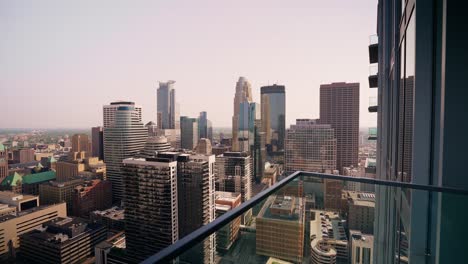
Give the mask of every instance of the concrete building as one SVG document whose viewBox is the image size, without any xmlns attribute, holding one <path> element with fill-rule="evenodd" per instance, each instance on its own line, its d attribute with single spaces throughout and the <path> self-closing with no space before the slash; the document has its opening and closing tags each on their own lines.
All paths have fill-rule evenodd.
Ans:
<svg viewBox="0 0 468 264">
<path fill-rule="evenodd" d="M 325 172 L 331 172 L 336 169 L 337 151 L 337 142 L 334 129 L 330 125 L 318 124 L 318 121 L 313 119 L 297 119 L 295 125 L 291 125 L 289 129 L 287 129 L 286 134 L 285 161 L 285 171 L 289 174 L 298 171 Z"/>
<path fill-rule="evenodd" d="M 178 106 L 176 102 L 176 92 L 174 88 L 175 81 L 171 81 L 165 82 L 159 82 L 159 87 L 157 90 L 157 103 L 158 123 L 161 126 L 157 126 L 161 129 L 180 129 L 179 118 L 179 111 Z"/>
<path fill-rule="evenodd" d="M 74 190 L 72 199 L 73 203 L 72 207 L 73 209 L 73 215 L 79 217 L 88 218 L 91 212 L 97 210 L 102 210 L 111 207 L 112 203 L 112 192 L 111 183 L 106 180 L 94 179 L 85 181 L 80 185 L 76 186 Z"/>
<path fill-rule="evenodd" d="M 123 161 L 125 195 L 123 200 L 125 212 L 126 252 L 127 256 L 135 262 L 139 262 L 149 256 L 154 254 L 177 241 L 179 237 L 178 227 L 179 223 L 178 218 L 177 175 L 177 161 L 171 161 L 174 159 L 154 158 L 128 158 Z M 150 184 L 150 182 L 155 182 L 159 184 Z M 141 210 L 142 206 L 146 209 Z"/>
<path fill-rule="evenodd" d="M 208 156 L 204 155 L 179 153 L 176 155 L 177 167 L 178 220 L 179 224 L 179 237 L 180 239 L 201 227 L 211 222 L 215 219 L 215 188 L 214 173 L 215 155 Z M 215 263 L 215 236 L 205 238 L 203 242 L 194 247 L 181 257 L 182 260 L 191 263 Z M 162 153 L 157 157 L 164 158 L 172 158 L 174 153 Z"/>
<path fill-rule="evenodd" d="M 284 144 L 286 133 L 285 134 L 286 128 L 285 122 L 286 112 L 285 87 L 286 86 L 274 84 L 275 85 L 261 87 L 261 110 L 262 130 L 265 134 L 267 147 L 268 152 L 283 150 L 285 146 Z"/>
<path fill-rule="evenodd" d="M 117 249 L 124 250 L 125 248 L 125 234 L 123 231 L 115 234 L 110 237 L 104 241 L 103 241 L 96 245 L 96 246 L 94 250 L 95 260 L 95 264 L 104 264 L 111 263 L 111 261 L 108 257 L 109 254 L 112 249 Z"/>
<path fill-rule="evenodd" d="M 137 122 L 142 122 L 142 107 L 138 105 L 137 106 L 134 102 L 122 101 L 115 101 L 117 102 L 112 102 L 108 105 L 103 106 L 103 122 L 104 126 L 103 129 L 105 130 L 106 128 L 115 126 L 116 117 L 116 113 L 119 107 L 123 106 L 132 107 L 133 107 L 136 112 L 136 116 Z"/>
<path fill-rule="evenodd" d="M 103 132 L 103 127 L 99 126 L 97 127 L 92 127 L 91 133 L 92 137 L 92 155 L 93 157 L 97 157 L 101 160 L 105 159 L 104 158 L 104 151 Z"/>
<path fill-rule="evenodd" d="M 161 153 L 169 151 L 171 149 L 171 145 L 168 141 L 166 137 L 162 136 L 151 136 L 153 137 L 148 137 L 144 147 L 141 151 L 139 155 L 139 156 L 146 157 L 156 157 L 158 153 Z"/>
<path fill-rule="evenodd" d="M 256 220 L 256 253 L 260 255 L 269 256 L 301 264 L 304 256 L 304 248 L 305 216 L 302 198 L 298 197 L 272 195 L 268 198 L 258 214 Z"/>
<path fill-rule="evenodd" d="M 147 130 L 141 121 L 141 111 L 139 112 L 133 104 L 127 105 L 121 105 L 117 107 L 113 113 L 115 120 L 108 126 L 104 128 L 104 162 L 106 163 L 107 171 L 107 178 L 112 182 L 113 200 L 115 201 L 119 201 L 123 198 L 124 186 L 123 182 L 122 161 L 127 158 L 134 157 L 144 148 L 148 135 Z"/>
<path fill-rule="evenodd" d="M 148 137 L 153 137 L 158 135 L 158 128 L 156 124 L 152 121 L 151 121 L 146 124 L 145 125 L 145 126 L 148 130 Z"/>
<path fill-rule="evenodd" d="M 59 203 L 66 202 L 67 212 L 68 216 L 69 215 L 73 214 L 73 194 L 76 187 L 84 183 L 84 179 L 76 179 L 63 182 L 52 181 L 45 183 L 39 185 L 39 197 L 42 204 L 55 204 Z"/>
<path fill-rule="evenodd" d="M 348 203 L 348 223 L 349 229 L 359 230 L 363 233 L 368 234 L 373 234 L 374 230 L 375 201 L 375 194 L 373 193 L 356 192 L 346 191 L 343 197 Z"/>
<path fill-rule="evenodd" d="M 231 223 L 224 226 L 216 232 L 216 250 L 219 252 L 227 252 L 239 236 L 239 233 L 241 221 L 241 217 L 239 217 L 229 222 Z M 216 217 L 220 217 L 227 212 L 235 208 L 241 204 L 241 193 L 226 192 L 222 192 L 218 191 L 216 193 L 215 207 L 216 213 Z"/>
<path fill-rule="evenodd" d="M 13 214 L 6 214 L 0 217 L 0 232 L 2 235 L 0 239 L 0 258 L 3 259 L 9 257 L 16 257 L 16 251 L 20 246 L 19 236 L 35 229 L 43 223 L 59 217 L 65 217 L 67 216 L 65 203 L 53 204 L 55 205 L 34 207 L 23 211 L 21 213 L 17 212 Z"/>
<path fill-rule="evenodd" d="M 21 256 L 28 261 L 32 262 L 53 264 L 58 263 L 77 263 L 94 254 L 94 247 L 99 243 L 106 239 L 106 229 L 102 225 L 89 223 L 79 218 L 59 217 L 42 224 L 43 229 L 37 229 L 21 236 Z"/>
<path fill-rule="evenodd" d="M 373 264 L 373 253 L 374 239 L 373 235 L 363 234 L 359 231 L 355 230 L 350 230 L 350 261 L 351 264 Z"/>
<path fill-rule="evenodd" d="M 215 171 L 216 179 L 217 191 L 233 192 L 240 193 L 242 202 L 248 201 L 251 197 L 252 187 L 252 167 L 251 158 L 249 154 L 245 152 L 225 152 L 225 153 L 216 157 L 216 173 Z"/>
<path fill-rule="evenodd" d="M 15 207 L 16 207 L 16 211 L 19 212 L 33 208 L 38 207 L 39 205 L 39 199 L 37 196 L 29 195 L 18 194 L 13 192 L 5 191 L 1 191 L 0 194 L 0 203 Z"/>
<path fill-rule="evenodd" d="M 89 135 L 83 134 L 77 134 L 73 135 L 71 140 L 72 144 L 72 152 L 85 152 L 87 157 L 91 155 L 91 141 L 88 136 Z"/>
<path fill-rule="evenodd" d="M 8 154 L 7 149 L 4 145 L 0 143 L 0 182 L 4 180 L 9 174 L 8 169 Z"/>
<path fill-rule="evenodd" d="M 202 138 L 198 140 L 198 144 L 196 147 L 196 152 L 200 154 L 207 155 L 211 155 L 212 153 L 212 146 L 210 140 L 206 138 Z"/>
<path fill-rule="evenodd" d="M 108 230 L 124 230 L 125 223 L 124 222 L 125 217 L 124 212 L 126 211 L 122 208 L 115 206 L 112 207 L 104 210 L 97 210 L 90 213 L 90 220 L 94 222 L 97 222 L 107 227 Z"/>
<path fill-rule="evenodd" d="M 236 89 L 234 99 L 234 108 L 232 122 L 232 151 L 241 151 L 239 144 L 240 117 L 241 111 L 241 103 L 249 103 L 253 101 L 252 98 L 251 83 L 244 77 L 240 77 L 236 84 Z"/>
<path fill-rule="evenodd" d="M 89 158 L 71 160 L 65 161 L 61 161 L 57 162 L 56 168 L 57 172 L 57 181 L 64 182 L 75 178 L 79 176 L 88 176 L 102 179 L 106 179 L 107 175 L 107 168 L 105 163 L 97 157 L 87 157 Z"/>
<path fill-rule="evenodd" d="M 334 130 L 337 141 L 336 158 L 336 168 L 341 172 L 345 166 L 357 166 L 358 162 L 359 142 L 359 83 L 347 83 L 341 82 L 339 83 L 324 84 L 320 85 L 320 123 L 330 125 Z"/>
<path fill-rule="evenodd" d="M 230 152 L 231 148 L 232 147 L 228 146 L 219 144 L 212 147 L 212 153 L 216 156 L 223 154 L 226 152 Z"/>
<path fill-rule="evenodd" d="M 170 144 L 171 148 L 178 149 L 182 148 L 181 147 L 181 132 L 180 128 L 178 129 L 158 129 L 157 136 L 165 136 Z"/>
<path fill-rule="evenodd" d="M 11 163 L 18 163 L 22 164 L 25 163 L 34 162 L 35 160 L 35 150 L 30 148 L 24 148 L 22 149 L 16 149 L 11 151 L 12 153 L 12 158 Z"/>
<path fill-rule="evenodd" d="M 183 149 L 192 150 L 197 146 L 199 137 L 198 134 L 198 122 L 196 118 L 190 118 L 185 116 L 181 116 L 180 119 L 181 141 L 181 148 Z"/>
</svg>

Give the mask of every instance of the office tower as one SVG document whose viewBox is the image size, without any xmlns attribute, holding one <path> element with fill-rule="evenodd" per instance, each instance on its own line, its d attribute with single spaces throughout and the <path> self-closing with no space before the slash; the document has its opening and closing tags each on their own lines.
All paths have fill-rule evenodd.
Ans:
<svg viewBox="0 0 468 264">
<path fill-rule="evenodd" d="M 162 125 L 157 127 L 161 129 L 179 129 L 179 117 L 178 106 L 176 102 L 176 93 L 174 87 L 175 81 L 170 81 L 166 82 L 159 82 L 159 87 L 157 90 L 157 109 L 158 117 L 161 121 L 158 120 L 158 124 L 160 123 Z"/>
<path fill-rule="evenodd" d="M 179 223 L 178 218 L 177 175 L 177 163 L 174 159 L 154 158 L 128 158 L 123 161 L 123 165 L 125 189 L 124 203 L 125 215 L 126 247 L 126 255 L 135 262 L 139 262 L 163 249 L 177 241 L 179 237 L 178 227 Z M 156 182 L 159 184 L 148 184 L 148 182 Z"/>
<path fill-rule="evenodd" d="M 239 108 L 239 122 L 237 139 L 239 151 L 242 152 L 252 151 L 252 149 L 255 143 L 255 132 L 256 120 L 260 120 L 261 116 L 259 104 L 252 102 L 241 102 Z M 259 126 L 262 124 L 258 123 L 257 125 Z"/>
<path fill-rule="evenodd" d="M 179 153 L 176 158 L 177 164 L 177 182 L 178 204 L 179 238 L 182 238 L 201 227 L 209 223 L 215 219 L 215 188 L 214 173 L 215 155 L 195 155 Z M 194 247 L 181 257 L 181 259 L 190 263 L 215 263 L 214 259 L 215 245 L 215 238 L 213 234 L 210 238 L 205 238 L 203 242 Z M 161 154 L 160 157 L 165 157 L 165 154 Z"/>
<path fill-rule="evenodd" d="M 253 101 L 252 98 L 251 85 L 245 77 L 240 77 L 236 85 L 236 90 L 234 100 L 234 108 L 232 122 L 232 151 L 240 151 L 239 142 L 239 134 L 240 126 L 239 128 L 240 120 L 240 111 L 241 103 L 249 103 Z"/>
<path fill-rule="evenodd" d="M 181 116 L 180 118 L 181 144 L 181 148 L 184 149 L 193 150 L 196 146 L 198 142 L 198 122 L 196 118 L 190 118 L 185 116 Z"/>
<path fill-rule="evenodd" d="M 106 239 L 106 229 L 102 225 L 89 223 L 79 218 L 59 217 L 42 224 L 41 229 L 37 229 L 22 236 L 20 240 L 21 244 L 21 255 L 28 261 L 36 263 L 77 263 L 93 255 L 95 246 Z"/>
<path fill-rule="evenodd" d="M 285 161 L 285 170 L 288 174 L 297 171 L 326 172 L 332 173 L 336 168 L 337 152 L 337 141 L 334 130 L 330 125 L 318 124 L 318 121 L 313 119 L 297 119 L 295 125 L 291 125 L 289 129 L 286 132 Z"/>
<path fill-rule="evenodd" d="M 48 206 L 39 206 L 39 205 L 32 210 L 27 210 L 20 213 L 15 210 L 15 206 L 13 206 L 1 203 L 0 215 L 2 215 L 2 221 L 0 221 L 0 230 L 3 230 L 3 239 L 0 240 L 0 261 L 5 257 L 11 256 L 15 256 L 17 250 L 20 246 L 19 240 L 20 240 L 19 236 L 36 229 L 38 225 L 58 217 L 65 217 L 67 216 L 65 203 L 61 203 Z M 3 214 L 6 210 L 7 214 Z"/>
<path fill-rule="evenodd" d="M 251 156 L 245 152 L 226 152 L 216 157 L 216 171 L 217 191 L 236 192 L 241 194 L 242 202 L 248 201 L 251 197 L 252 185 L 252 169 Z"/>
<path fill-rule="evenodd" d="M 208 125 L 207 112 L 203 111 L 204 112 L 200 112 L 198 119 L 198 131 L 199 138 L 208 138 Z"/>
<path fill-rule="evenodd" d="M 8 155 L 6 147 L 2 144 L 0 142 L 0 182 L 2 182 L 8 175 Z"/>
<path fill-rule="evenodd" d="M 209 120 L 207 120 L 207 138 L 211 141 L 213 141 L 213 129 L 212 122 Z"/>
<path fill-rule="evenodd" d="M 79 185 L 83 184 L 84 180 L 82 179 L 76 179 L 63 182 L 52 181 L 44 183 L 39 185 L 39 197 L 42 204 L 54 204 L 64 202 L 66 202 L 67 214 L 69 215 L 73 214 L 73 195 L 75 187 L 79 186 Z"/>
<path fill-rule="evenodd" d="M 276 195 L 271 195 L 265 202 L 256 219 L 256 253 L 260 255 L 270 256 L 297 263 L 302 263 L 304 252 L 305 214 L 302 198 L 296 197 Z"/>
<path fill-rule="evenodd" d="M 363 234 L 359 231 L 355 230 L 349 230 L 350 239 L 349 237 L 350 245 L 350 264 L 373 264 L 373 253 L 374 239 L 373 235 Z"/>
<path fill-rule="evenodd" d="M 111 183 L 106 180 L 95 179 L 91 180 L 88 180 L 77 186 L 76 186 L 72 195 L 73 209 L 73 215 L 76 216 L 85 218 L 89 217 L 90 212 L 97 210 L 102 210 L 111 207 L 112 203 L 112 194 Z"/>
<path fill-rule="evenodd" d="M 146 157 L 156 157 L 158 153 L 166 152 L 170 150 L 171 146 L 166 137 L 162 136 L 151 136 L 153 137 L 148 137 L 144 147 L 141 151 L 139 155 L 139 156 Z"/>
<path fill-rule="evenodd" d="M 320 86 L 320 124 L 329 124 L 334 129 L 337 142 L 336 145 L 336 168 L 342 173 L 343 167 L 352 166 L 357 166 L 358 162 L 359 142 L 359 83 L 346 83 L 343 82 L 339 83 L 324 84 Z"/>
<path fill-rule="evenodd" d="M 97 157 L 101 160 L 105 159 L 104 158 L 104 152 L 103 133 L 103 127 L 97 126 L 99 127 L 93 127 L 91 132 L 92 134 L 92 155 L 93 157 Z"/>
<path fill-rule="evenodd" d="M 378 63 L 377 82 L 375 86 L 378 95 L 377 150 L 377 179 L 392 181 L 408 181 L 417 184 L 468 189 L 468 178 L 463 175 L 466 159 L 465 151 L 468 147 L 468 138 L 464 135 L 467 128 L 467 123 L 460 120 L 468 111 L 466 101 L 468 90 L 460 88 L 466 86 L 468 79 L 466 62 L 468 58 L 468 39 L 459 37 L 466 31 L 466 21 L 464 14 L 466 3 L 462 1 L 385 1 L 379 0 L 377 12 L 377 28 L 378 42 L 368 46 L 370 62 Z M 466 223 L 466 198 L 452 193 L 425 192 L 408 189 L 393 189 L 377 186 L 374 241 L 374 263 L 392 263 L 399 260 L 414 263 L 432 262 L 437 263 L 466 263 L 466 255 L 457 253 L 466 251 L 466 230 L 458 228 Z"/>
<path fill-rule="evenodd" d="M 148 135 L 149 137 L 153 137 L 158 135 L 158 128 L 156 124 L 153 122 L 152 121 L 148 122 L 145 126 L 148 130 Z"/>
<path fill-rule="evenodd" d="M 348 223 L 349 229 L 358 230 L 364 233 L 369 234 L 373 234 L 374 228 L 375 197 L 375 193 L 356 192 L 348 191 L 344 193 L 343 199 L 347 202 L 348 212 Z"/>
<path fill-rule="evenodd" d="M 138 105 L 137 104 L 136 106 L 134 102 L 122 101 L 115 101 L 117 102 L 112 102 L 108 105 L 103 106 L 103 118 L 104 130 L 108 127 L 112 127 L 115 125 L 116 115 L 117 109 L 121 106 L 132 106 L 135 110 L 137 114 L 137 118 L 138 122 L 142 122 L 142 107 Z"/>
<path fill-rule="evenodd" d="M 216 232 L 216 248 L 218 252 L 227 252 L 238 238 L 240 229 L 241 217 L 239 217 L 231 221 Z M 241 193 L 223 192 L 217 191 L 215 195 L 216 195 L 215 205 L 216 215 L 217 218 L 221 216 L 227 212 L 235 208 L 241 204 Z"/>
<path fill-rule="evenodd" d="M 84 134 L 76 134 L 72 136 L 72 152 L 85 152 L 87 156 L 88 155 L 91 153 L 90 146 L 91 143 L 89 139 L 88 135 Z"/>
<path fill-rule="evenodd" d="M 212 153 L 212 146 L 210 140 L 206 138 L 202 138 L 198 140 L 198 144 L 196 148 L 196 152 L 200 154 L 209 155 L 213 154 Z"/>
<path fill-rule="evenodd" d="M 137 111 L 133 104 L 128 104 L 130 105 L 119 106 L 114 113 L 115 117 L 115 121 L 111 123 L 112 125 L 104 128 L 104 156 L 107 169 L 107 178 L 111 181 L 114 202 L 122 199 L 124 190 L 123 185 L 122 160 L 138 155 L 145 145 L 148 133 L 141 120 L 141 112 Z"/>
<path fill-rule="evenodd" d="M 266 133 L 262 131 L 262 120 L 256 119 L 254 123 L 254 142 L 252 147 L 251 145 L 251 151 L 253 166 L 253 180 L 259 184 L 264 174 L 265 165 L 266 159 L 266 136 L 265 138 Z"/>
<path fill-rule="evenodd" d="M 343 225 L 343 221 L 340 217 L 338 213 L 329 211 L 311 210 L 310 232 L 311 240 L 311 263 L 316 264 L 322 264 L 349 263 L 349 256 L 348 258 L 349 251 L 348 240 L 346 236 L 346 232 Z"/>
<path fill-rule="evenodd" d="M 266 143 L 270 146 L 267 148 L 271 151 L 275 151 L 284 149 L 285 132 L 286 128 L 285 121 L 286 114 L 285 89 L 285 85 L 275 85 L 261 87 L 261 103 L 262 109 L 261 113 L 262 125 L 263 129 L 262 131 L 266 133 Z"/>
<path fill-rule="evenodd" d="M 34 158 L 35 152 L 35 150 L 33 149 L 26 148 L 22 149 L 17 149 L 12 151 L 12 162 L 10 163 L 21 163 L 19 164 L 27 163 L 35 161 L 35 156 Z"/>
</svg>

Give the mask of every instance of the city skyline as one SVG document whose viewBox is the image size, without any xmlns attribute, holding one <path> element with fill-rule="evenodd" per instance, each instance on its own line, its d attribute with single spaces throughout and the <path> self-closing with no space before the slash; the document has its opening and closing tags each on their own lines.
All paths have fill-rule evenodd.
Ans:
<svg viewBox="0 0 468 264">
<path fill-rule="evenodd" d="M 365 127 L 374 123 L 367 111 L 367 99 L 371 93 L 367 88 L 368 62 L 366 58 L 370 32 L 374 32 L 376 23 L 373 15 L 361 16 L 375 12 L 377 2 L 339 3 L 343 8 L 336 8 L 337 2 L 318 3 L 298 2 L 292 7 L 285 7 L 283 3 L 273 1 L 251 4 L 247 7 L 206 1 L 198 5 L 171 3 L 154 8 L 147 2 L 128 10 L 125 5 L 100 3 L 93 10 L 84 4 L 77 8 L 72 4 L 54 3 L 54 8 L 47 8 L 51 3 L 23 5 L 19 3 L 0 4 L 0 19 L 8 37 L 0 45 L 0 53 L 3 59 L 0 63 L 0 84 L 4 97 L 13 99 L 5 101 L 7 110 L 16 113 L 6 117 L 0 128 L 81 128 L 101 125 L 102 105 L 110 101 L 123 100 L 133 101 L 143 107 L 143 122 L 156 121 L 156 91 L 159 81 L 174 80 L 180 106 L 180 115 L 195 116 L 202 111 L 208 112 L 214 127 L 230 127 L 232 110 L 228 105 L 232 100 L 232 88 L 239 76 L 245 76 L 252 84 L 253 101 L 260 103 L 260 87 L 276 83 L 287 87 L 286 107 L 287 127 L 298 118 L 317 118 L 319 114 L 318 103 L 320 84 L 345 81 L 361 83 L 360 126 Z M 197 103 L 207 94 L 217 94 L 213 100 L 201 106 Z M 38 110 L 48 114 L 48 119 L 38 119 L 32 114 Z M 321 10 L 336 10 L 336 16 L 323 16 Z M 31 98 L 26 105 L 14 103 L 25 96 Z M 177 22 L 164 24 L 165 28 L 156 26 L 168 20 Z M 41 104 L 45 100 L 51 100 L 53 104 Z M 165 36 L 166 41 L 160 41 L 159 36 Z M 327 41 L 315 41 L 319 38 Z M 304 109 L 304 105 L 312 106 Z"/>
</svg>

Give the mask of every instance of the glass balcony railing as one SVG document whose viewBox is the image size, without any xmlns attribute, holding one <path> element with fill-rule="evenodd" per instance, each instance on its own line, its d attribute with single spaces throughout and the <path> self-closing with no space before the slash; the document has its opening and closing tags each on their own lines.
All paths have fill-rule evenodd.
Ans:
<svg viewBox="0 0 468 264">
<path fill-rule="evenodd" d="M 371 140 L 376 140 L 377 138 L 377 128 L 373 127 L 371 127 L 370 129 L 369 127 L 368 134 L 368 139 Z"/>
<path fill-rule="evenodd" d="M 409 235 L 411 234 L 411 209 L 403 197 L 407 191 L 412 192 L 412 196 L 437 201 L 444 195 L 450 196 L 451 202 L 456 201 L 459 205 L 468 202 L 468 191 L 429 186 L 414 185 L 407 183 L 376 180 L 372 178 L 351 177 L 307 172 L 296 172 L 237 207 L 229 210 L 212 222 L 202 227 L 163 250 L 145 260 L 143 263 L 257 263 L 265 264 L 280 263 L 381 263 L 382 252 L 391 250 L 390 256 L 398 263 L 410 263 Z M 401 204 L 396 207 L 400 211 L 391 217 L 384 217 L 383 209 L 387 209 L 390 204 L 395 203 L 395 199 Z M 388 240 L 377 239 L 378 233 L 390 228 Z M 392 224 L 384 222 L 393 217 L 399 220 Z M 429 237 L 437 237 L 432 232 L 438 232 L 429 228 Z M 242 225 L 240 218 L 248 219 Z M 420 206 L 429 206 L 422 201 Z M 220 205 L 217 210 L 224 209 Z M 365 175 L 369 177 L 376 175 Z"/>
<path fill-rule="evenodd" d="M 371 35 L 369 38 L 369 63 L 377 63 L 378 61 L 378 36 L 376 35 Z"/>
</svg>

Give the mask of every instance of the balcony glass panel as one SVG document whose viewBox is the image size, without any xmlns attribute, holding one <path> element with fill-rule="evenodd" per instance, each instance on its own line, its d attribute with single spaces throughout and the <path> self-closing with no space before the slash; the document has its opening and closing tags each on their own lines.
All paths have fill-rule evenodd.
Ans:
<svg viewBox="0 0 468 264">
<path fill-rule="evenodd" d="M 376 184 L 373 175 L 363 173 L 359 176 L 351 177 L 328 175 L 318 177 L 316 173 L 300 173 L 284 180 L 289 182 L 279 187 L 273 186 L 253 198 L 240 206 L 230 210 L 226 207 L 217 206 L 218 219 L 194 233 L 148 259 L 143 263 L 299 263 L 353 263 L 352 260 L 360 259 L 368 263 L 373 263 L 374 253 L 380 247 L 387 248 L 390 241 L 394 241 L 395 263 L 410 263 L 410 250 L 408 237 L 412 230 L 409 222 L 405 221 L 403 209 L 397 205 L 393 215 L 394 223 L 386 227 L 393 231 L 384 246 L 374 239 L 374 230 L 378 228 L 377 217 L 379 210 L 379 196 L 398 204 L 403 193 L 409 192 L 421 199 L 429 197 L 435 201 L 442 201 L 444 196 L 450 195 L 450 201 L 457 201 L 458 205 L 468 202 L 468 196 L 463 194 L 448 194 L 438 191 L 415 189 L 389 184 Z M 242 225 L 240 218 L 248 215 L 249 220 Z M 427 237 L 435 237 L 434 231 L 430 230 Z M 222 216 L 218 210 L 224 210 Z M 230 215 L 230 213 L 243 213 Z"/>
</svg>

